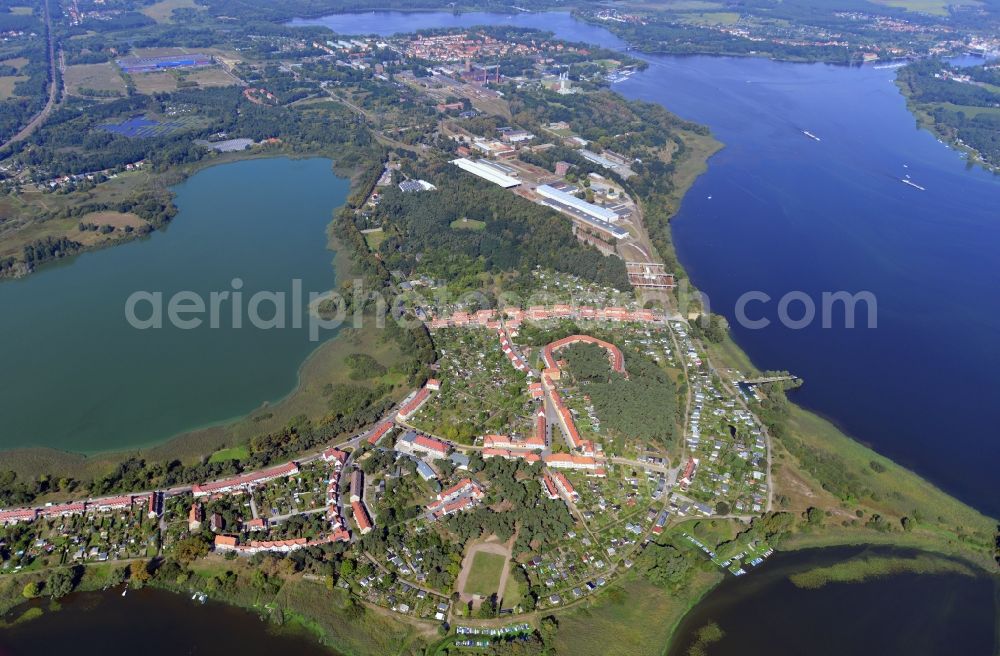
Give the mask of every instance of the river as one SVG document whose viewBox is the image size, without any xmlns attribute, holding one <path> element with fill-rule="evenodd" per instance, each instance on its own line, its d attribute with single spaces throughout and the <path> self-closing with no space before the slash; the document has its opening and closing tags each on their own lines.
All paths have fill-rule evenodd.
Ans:
<svg viewBox="0 0 1000 656">
<path fill-rule="evenodd" d="M 3 418 L 0 448 L 43 446 L 90 453 L 158 443 L 178 433 L 239 416 L 291 392 L 297 383 L 297 369 L 317 344 L 309 340 L 308 330 L 233 329 L 229 305 L 220 305 L 218 328 L 211 328 L 207 318 L 199 329 L 172 328 L 166 313 L 168 301 L 176 292 L 189 290 L 206 299 L 211 292 L 234 291 L 232 279 L 240 278 L 245 301 L 258 290 L 292 293 L 292 279 L 300 278 L 304 295 L 333 288 L 332 252 L 327 249 L 326 229 L 334 209 L 345 201 L 349 182 L 333 175 L 331 160 L 274 158 L 241 161 L 203 169 L 175 188 L 178 213 L 167 228 L 147 238 L 102 251 L 92 252 L 43 268 L 24 279 L 0 283 L 0 358 L 3 374 L 0 414 Z M 164 328 L 137 330 L 126 321 L 125 308 L 128 297 L 137 291 L 163 292 Z M 149 317 L 153 308 L 141 302 L 135 310 L 140 319 Z M 274 312 L 265 302 L 258 313 L 266 319 Z M 291 325 L 292 304 L 288 300 L 285 325 Z"/>
<path fill-rule="evenodd" d="M 44 614 L 43 619 L 20 623 L 0 632 L 0 656 L 33 656 L 41 653 L 86 656 L 128 656 L 138 653 L 148 656 L 176 656 L 182 654 L 238 654 L 242 656 L 269 656 L 293 653 L 300 656 L 335 656 L 333 652 L 319 645 L 314 638 L 301 632 L 277 628 L 260 620 L 257 615 L 225 604 L 210 601 L 203 605 L 183 596 L 147 588 L 130 591 L 125 598 L 117 591 L 75 594 L 60 601 L 61 609 Z M 25 610 L 22 606 L 11 613 L 15 617 Z"/>
<path fill-rule="evenodd" d="M 626 97 L 659 103 L 682 117 L 708 125 L 725 146 L 689 192 L 672 226 L 677 253 L 697 286 L 708 295 L 712 310 L 730 318 L 735 339 L 761 369 L 788 369 L 807 381 L 792 397 L 796 402 L 832 420 L 848 433 L 986 513 L 1000 516 L 1000 488 L 994 466 L 1000 459 L 1000 440 L 993 439 L 1000 421 L 1000 408 L 991 398 L 999 388 L 993 374 L 1000 370 L 1000 305 L 994 301 L 1000 282 L 994 255 L 1000 247 L 1000 178 L 978 168 L 968 168 L 960 155 L 917 127 L 894 83 L 895 70 L 783 63 L 758 58 L 642 56 L 650 68 L 613 87 Z M 515 15 L 381 12 L 292 21 L 296 25 L 324 25 L 342 34 L 389 34 L 421 28 L 503 24 L 551 30 L 560 38 L 622 49 L 625 43 L 602 28 L 577 21 L 565 13 Z M 855 329 L 845 329 L 843 312 L 831 313 L 832 328 L 823 328 L 819 318 L 803 330 L 780 325 L 777 304 L 789 292 L 803 292 L 820 311 L 823 292 L 871 292 L 877 300 L 877 328 L 868 329 L 866 307 L 860 305 Z M 734 321 L 737 299 L 753 290 L 767 294 L 772 301 L 747 305 L 748 318 L 771 321 L 765 329 L 749 329 Z M 799 319 L 802 305 L 792 304 L 790 315 Z M 926 191 L 901 183 L 907 177 Z"/>
</svg>

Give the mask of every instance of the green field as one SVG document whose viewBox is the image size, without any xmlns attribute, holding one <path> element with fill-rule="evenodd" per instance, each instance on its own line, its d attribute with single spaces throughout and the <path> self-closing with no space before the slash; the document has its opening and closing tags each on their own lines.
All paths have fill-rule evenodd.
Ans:
<svg viewBox="0 0 1000 656">
<path fill-rule="evenodd" d="M 0 100 L 5 100 L 13 97 L 14 87 L 17 83 L 28 79 L 28 76 L 21 76 L 6 76 L 0 77 Z"/>
<path fill-rule="evenodd" d="M 486 597 L 497 593 L 503 569 L 507 559 L 500 555 L 482 552 L 477 552 L 474 557 L 469 575 L 463 591 L 468 594 L 475 594 Z"/>
<path fill-rule="evenodd" d="M 481 231 L 485 229 L 486 225 L 485 221 L 473 220 L 462 218 L 451 222 L 450 227 L 455 230 L 466 230 Z"/>
<path fill-rule="evenodd" d="M 502 594 L 502 604 L 503 608 L 515 608 L 521 601 L 523 597 L 522 587 L 517 581 L 514 576 L 509 576 L 504 590 Z"/>
<path fill-rule="evenodd" d="M 739 21 L 740 15 L 734 12 L 704 12 L 684 15 L 683 22 L 692 24 L 711 25 L 732 25 Z"/>
<path fill-rule="evenodd" d="M 962 112 L 967 116 L 971 117 L 984 114 L 1000 115 L 1000 107 L 986 107 L 963 105 L 959 105 L 952 103 L 931 103 L 930 107 L 938 106 L 953 112 Z"/>
<path fill-rule="evenodd" d="M 555 641 L 556 653 L 578 656 L 659 656 L 665 652 L 676 625 L 692 606 L 723 577 L 719 572 L 699 572 L 686 593 L 678 596 L 641 579 L 630 577 L 611 586 L 594 600 L 557 615 L 559 626 Z"/>
<path fill-rule="evenodd" d="M 386 238 L 385 232 L 381 229 L 378 229 L 363 233 L 367 245 L 370 250 L 376 251 L 380 245 Z"/>
<path fill-rule="evenodd" d="M 949 6 L 979 6 L 981 3 L 975 0 L 872 0 L 877 4 L 904 9 L 909 11 L 925 13 L 940 16 L 946 16 L 949 12 Z"/>
<path fill-rule="evenodd" d="M 67 67 L 64 74 L 65 86 L 69 92 L 82 94 L 82 90 L 90 90 L 116 93 L 122 96 L 126 95 L 126 85 L 117 67 L 110 62 L 94 64 L 80 64 Z"/>
<path fill-rule="evenodd" d="M 230 460 L 236 460 L 241 461 L 249 458 L 249 449 L 245 446 L 237 446 L 229 448 L 221 449 L 212 454 L 208 461 L 212 463 L 223 462 Z"/>
<path fill-rule="evenodd" d="M 140 11 L 145 15 L 160 23 L 167 22 L 171 22 L 173 11 L 176 9 L 183 9 L 200 10 L 204 8 L 196 4 L 194 0 L 160 0 L 160 1 L 145 7 Z"/>
</svg>

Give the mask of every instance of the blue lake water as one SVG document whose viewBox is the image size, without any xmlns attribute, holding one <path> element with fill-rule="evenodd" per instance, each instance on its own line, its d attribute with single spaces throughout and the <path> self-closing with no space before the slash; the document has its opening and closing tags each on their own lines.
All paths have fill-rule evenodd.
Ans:
<svg viewBox="0 0 1000 656">
<path fill-rule="evenodd" d="M 816 589 L 797 588 L 788 577 L 855 558 L 910 558 L 916 552 L 882 547 L 840 547 L 775 554 L 765 565 L 743 577 L 728 577 L 682 619 L 667 655 L 686 656 L 697 640 L 699 629 L 714 622 L 724 634 L 721 640 L 706 647 L 711 656 L 741 656 L 752 654 L 831 656 L 861 656 L 966 654 L 988 656 L 1000 646 L 996 638 L 999 586 L 995 579 L 957 574 L 900 574 L 852 583 L 829 583 Z"/>
<path fill-rule="evenodd" d="M 168 301 L 176 292 L 191 291 L 207 301 L 211 292 L 233 291 L 232 279 L 242 280 L 244 325 L 249 326 L 249 298 L 260 290 L 292 294 L 292 279 L 301 279 L 303 295 L 333 288 L 332 252 L 327 249 L 326 229 L 334 209 L 345 200 L 349 182 L 333 175 L 331 160 L 274 158 L 243 161 L 204 169 L 175 188 L 178 214 L 167 228 L 144 239 L 45 267 L 25 279 L 0 283 L 0 392 L 0 447 L 45 446 L 82 452 L 132 448 L 165 440 L 176 433 L 246 414 L 264 402 L 279 399 L 296 387 L 298 367 L 318 344 L 311 342 L 306 329 L 263 330 L 233 327 L 230 302 L 220 306 L 218 329 L 210 328 L 207 318 L 199 329 L 171 328 L 167 314 Z M 163 293 L 164 329 L 135 330 L 125 319 L 128 296 L 139 290 Z M 286 326 L 291 326 L 294 307 L 289 297 L 285 306 Z M 135 313 L 143 319 L 151 315 L 150 306 L 142 302 Z M 273 315 L 272 305 L 263 303 L 258 314 L 264 319 Z"/>
<path fill-rule="evenodd" d="M 643 56 L 650 68 L 613 87 L 627 97 L 656 102 L 683 117 L 707 125 L 725 145 L 693 187 L 674 222 L 673 233 L 680 259 L 715 310 L 733 320 L 736 301 L 747 291 L 763 291 L 773 299 L 769 304 L 750 304 L 748 315 L 773 322 L 765 329 L 746 329 L 734 323 L 733 335 L 760 368 L 792 370 L 807 381 L 792 397 L 799 403 L 829 418 L 853 436 L 987 513 L 1000 516 L 1000 482 L 994 470 L 1000 459 L 1000 405 L 994 401 L 1000 364 L 1000 271 L 995 254 L 1000 246 L 1000 177 L 967 165 L 960 155 L 917 126 L 894 82 L 895 71 L 734 58 Z M 389 34 L 421 28 L 505 24 L 551 30 L 560 38 L 623 49 L 626 44 L 600 27 L 584 24 L 563 13 L 517 15 L 379 12 L 294 21 L 299 25 L 324 25 L 342 34 Z M 843 329 L 843 314 L 833 314 L 833 328 L 786 329 L 778 325 L 777 302 L 790 291 L 804 291 L 819 307 L 823 291 L 871 291 L 877 299 L 877 329 Z M 924 192 L 900 182 L 908 175 Z M 817 142 L 802 133 L 806 129 L 821 138 Z"/>
</svg>

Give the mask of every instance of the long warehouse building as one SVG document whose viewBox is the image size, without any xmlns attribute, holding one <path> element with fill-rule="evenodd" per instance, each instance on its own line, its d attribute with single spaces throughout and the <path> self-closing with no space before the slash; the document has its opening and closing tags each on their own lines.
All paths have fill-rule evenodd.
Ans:
<svg viewBox="0 0 1000 656">
<path fill-rule="evenodd" d="M 508 175 L 502 173 L 493 167 L 487 166 L 479 162 L 470 160 L 466 158 L 460 158 L 450 162 L 456 166 L 481 178 L 505 188 L 510 188 L 520 185 L 521 181 Z"/>
<path fill-rule="evenodd" d="M 542 185 L 535 189 L 543 199 L 539 202 L 569 216 L 575 221 L 608 238 L 619 240 L 629 237 L 630 233 L 626 230 L 605 220 L 593 217 L 593 213 L 581 209 L 578 204 L 583 202 L 573 196 L 566 194 L 546 185 Z M 554 197 L 559 194 L 569 195 L 577 203 L 571 204 Z M 588 203 L 583 203 L 599 210 L 610 211 Z M 554 193 L 547 193 L 549 190 Z"/>
<path fill-rule="evenodd" d="M 541 185 L 536 188 L 536 192 L 543 197 L 556 201 L 562 204 L 573 208 L 593 218 L 609 223 L 613 223 L 619 220 L 618 214 L 613 211 L 588 202 L 564 191 L 555 188 L 549 185 Z"/>
</svg>

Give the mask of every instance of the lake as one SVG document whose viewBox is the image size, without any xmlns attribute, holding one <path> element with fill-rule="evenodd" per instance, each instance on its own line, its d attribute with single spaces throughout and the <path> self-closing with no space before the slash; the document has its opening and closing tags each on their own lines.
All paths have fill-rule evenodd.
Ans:
<svg viewBox="0 0 1000 656">
<path fill-rule="evenodd" d="M 739 578 L 730 577 L 707 595 L 682 621 L 667 656 L 686 656 L 699 629 L 714 621 L 724 633 L 722 640 L 710 645 L 706 651 L 713 656 L 742 656 L 748 654 L 809 654 L 813 656 L 856 656 L 965 654 L 987 656 L 995 653 L 996 617 L 1000 611 L 995 602 L 996 583 L 985 577 L 975 578 L 954 574 L 904 574 L 858 583 L 831 583 L 814 590 L 799 589 L 788 579 L 789 575 L 864 555 L 912 556 L 917 552 L 880 548 L 843 547 L 774 554 L 762 568 Z"/>
<path fill-rule="evenodd" d="M 284 397 L 296 387 L 298 368 L 316 346 L 305 329 L 235 329 L 230 319 L 232 304 L 220 305 L 218 329 L 211 328 L 207 320 L 196 329 L 171 328 L 164 309 L 164 329 L 134 329 L 125 318 L 126 300 L 136 291 L 162 292 L 163 308 L 177 291 L 190 290 L 205 298 L 212 292 L 234 291 L 233 279 L 241 278 L 244 306 L 257 290 L 291 293 L 293 279 L 301 280 L 303 294 L 331 289 L 334 285 L 332 259 L 325 232 L 335 208 L 344 202 L 350 183 L 333 175 L 331 160 L 274 158 L 241 161 L 203 169 L 175 188 L 178 213 L 167 228 L 140 240 L 45 267 L 23 279 L 0 283 L 0 360 L 3 364 L 0 448 L 42 446 L 84 452 L 131 448 L 163 441 L 178 433 L 246 414 L 263 403 Z M 140 302 L 134 314 L 143 319 L 151 316 L 152 306 Z M 269 318 L 274 308 L 262 302 L 258 315 Z M 288 301 L 285 316 L 295 310 Z"/>
<path fill-rule="evenodd" d="M 193 601 L 189 597 L 147 588 L 131 591 L 123 599 L 119 591 L 74 594 L 60 601 L 62 609 L 46 614 L 42 619 L 22 623 L 0 632 L 0 656 L 32 656 L 40 653 L 88 656 L 129 656 L 138 653 L 148 656 L 175 656 L 179 654 L 238 654 L 242 656 L 269 656 L 292 653 L 303 656 L 331 656 L 335 653 L 323 647 L 312 636 L 275 627 L 260 620 L 257 615 L 228 605 L 210 601 L 203 605 Z"/>
<path fill-rule="evenodd" d="M 792 396 L 796 402 L 832 420 L 848 433 L 986 513 L 1000 516 L 1000 481 L 994 471 L 1000 457 L 1000 406 L 992 400 L 1000 386 L 993 375 L 1000 370 L 1000 305 L 995 300 L 1000 281 L 995 255 L 1000 247 L 1000 177 L 967 165 L 960 155 L 917 127 L 894 83 L 895 70 L 782 63 L 761 59 L 640 55 L 650 68 L 613 87 L 624 96 L 658 103 L 685 118 L 708 125 L 725 146 L 687 196 L 673 224 L 674 244 L 694 283 L 709 296 L 712 310 L 730 318 L 736 340 L 761 369 L 788 369 L 806 380 Z M 389 34 L 421 28 L 503 24 L 551 30 L 560 38 L 622 49 L 625 43 L 600 27 L 580 23 L 565 13 L 514 15 L 380 12 L 293 21 L 298 25 L 324 25 L 343 34 Z M 777 310 L 779 299 L 790 292 L 802 292 L 820 309 L 823 292 L 871 292 L 877 300 L 877 329 L 868 329 L 863 305 L 854 329 L 845 329 L 843 312 L 832 312 L 830 329 L 817 322 L 802 330 L 781 327 Z M 742 294 L 760 290 L 773 300 L 747 306 L 749 318 L 770 320 L 766 329 L 745 328 L 734 322 L 736 303 Z M 789 315 L 800 318 L 803 306 L 792 303 Z M 904 178 L 925 188 L 923 192 L 902 182 Z"/>
</svg>

